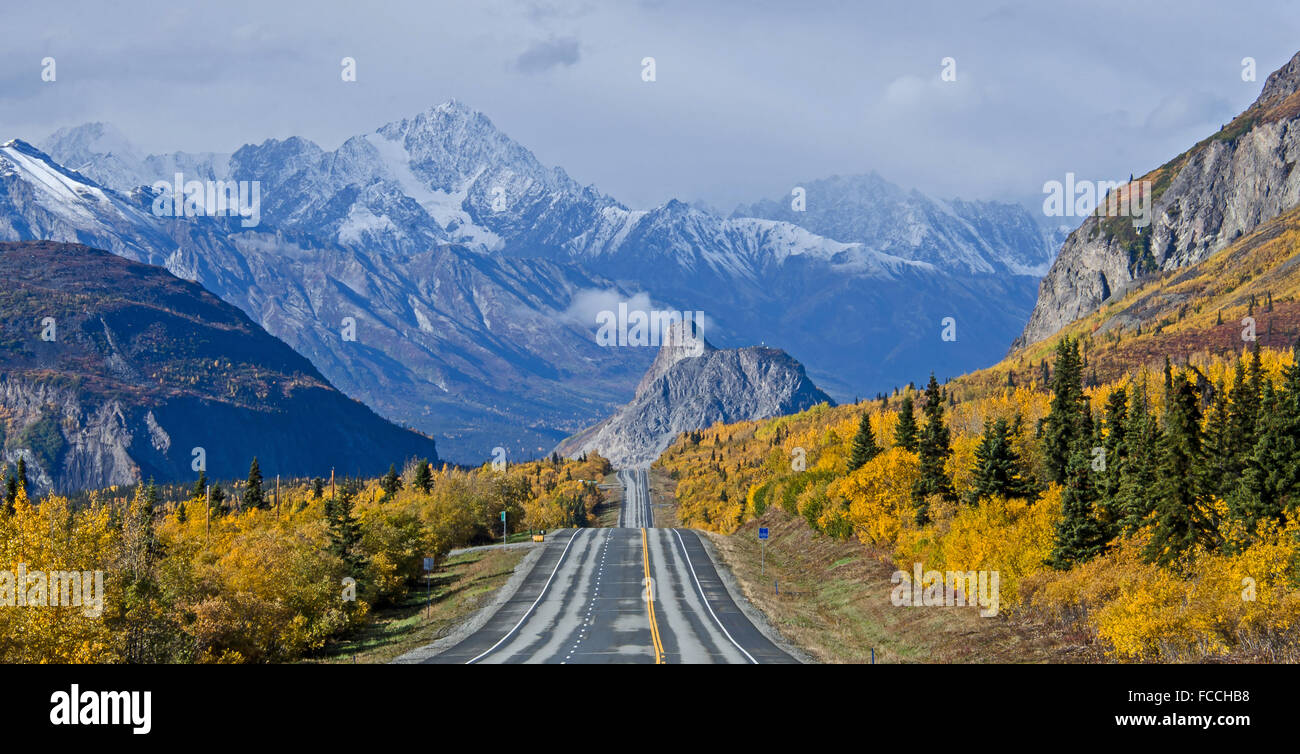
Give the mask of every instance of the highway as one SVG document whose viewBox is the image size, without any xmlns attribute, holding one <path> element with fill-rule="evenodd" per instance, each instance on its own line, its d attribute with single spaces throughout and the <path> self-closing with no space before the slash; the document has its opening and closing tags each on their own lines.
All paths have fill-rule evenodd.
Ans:
<svg viewBox="0 0 1300 754">
<path fill-rule="evenodd" d="M 764 664 L 797 662 L 760 633 L 732 601 L 714 568 L 697 532 L 687 529 L 654 529 L 647 473 L 643 469 L 618 472 L 624 488 L 618 528 L 564 530 L 548 533 L 545 548 L 516 593 L 476 632 L 426 662 L 490 664 L 515 663 L 642 663 L 665 664 L 700 663 Z"/>
</svg>

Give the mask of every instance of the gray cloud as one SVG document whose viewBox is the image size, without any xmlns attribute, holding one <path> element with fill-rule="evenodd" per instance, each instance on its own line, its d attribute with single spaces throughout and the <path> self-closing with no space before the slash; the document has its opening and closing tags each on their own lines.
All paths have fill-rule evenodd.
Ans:
<svg viewBox="0 0 1300 754">
<path fill-rule="evenodd" d="M 580 0 L 492 0 L 438 5 L 422 0 L 389 0 L 360 15 L 351 0 L 273 3 L 257 0 L 185 5 L 158 0 L 109 5 L 95 0 L 7 0 L 5 28 L 18 29 L 0 49 L 0 140 L 16 137 L 38 142 L 58 127 L 98 120 L 116 125 L 144 152 L 233 151 L 246 143 L 299 135 L 331 149 L 350 137 L 456 97 L 480 111 L 541 159 L 639 209 L 686 196 L 726 209 L 764 197 L 788 196 L 791 187 L 818 177 L 876 171 L 893 182 L 942 196 L 1017 199 L 1039 206 L 1043 181 L 1065 175 L 1125 176 L 1159 166 L 1250 104 L 1268 74 L 1300 50 L 1300 2 L 1260 0 L 1246 13 L 1220 0 L 1097 0 L 1088 6 L 1004 0 L 1002 5 L 919 0 L 907 3 L 791 3 L 786 0 L 660 0 L 613 4 Z M 40 59 L 58 56 L 59 82 L 40 83 Z M 1249 55 L 1258 61 L 1259 81 L 1242 82 L 1240 60 Z M 357 59 L 357 82 L 340 81 L 340 58 Z M 956 58 L 958 81 L 940 81 L 940 60 Z M 640 60 L 655 57 L 659 80 L 642 82 Z"/>
<path fill-rule="evenodd" d="M 553 38 L 536 42 L 516 58 L 515 68 L 524 73 L 537 73 L 546 71 L 559 66 L 571 66 L 577 63 L 580 57 L 579 41 L 575 38 Z"/>
</svg>

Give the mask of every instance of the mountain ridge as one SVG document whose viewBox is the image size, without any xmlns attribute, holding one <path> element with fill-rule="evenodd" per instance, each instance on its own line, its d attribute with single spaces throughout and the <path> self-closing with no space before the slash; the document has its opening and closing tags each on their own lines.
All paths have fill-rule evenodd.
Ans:
<svg viewBox="0 0 1300 754">
<path fill-rule="evenodd" d="M 499 446 L 532 457 L 613 410 L 630 396 L 652 356 L 639 351 L 597 347 L 591 313 L 576 311 L 587 298 L 643 300 L 656 309 L 707 312 L 710 338 L 725 347 L 761 342 L 793 352 L 817 382 L 842 401 L 905 383 L 932 369 L 955 374 L 994 361 L 1027 318 L 1034 291 L 1021 275 L 957 275 L 930 262 L 822 236 L 802 226 L 767 218 L 720 217 L 675 200 L 648 210 L 632 210 L 590 186 L 581 186 L 559 168 L 547 168 L 474 109 L 452 101 L 349 139 L 331 152 L 300 136 L 245 145 L 231 155 L 227 170 L 211 171 L 226 180 L 260 182 L 260 226 L 246 229 L 230 217 L 160 218 L 151 214 L 152 188 L 103 188 L 105 201 L 90 203 L 73 193 L 54 222 L 27 222 L 42 210 L 11 198 L 40 190 L 40 165 L 9 167 L 0 152 L 0 215 L 22 221 L 0 226 L 0 237 L 16 240 L 38 237 L 89 242 L 200 282 L 310 358 L 335 385 L 392 418 L 439 436 L 449 457 L 476 464 Z M 92 139 L 66 131 L 50 151 L 74 153 L 93 178 Z M 940 340 L 941 320 L 950 316 L 964 324 L 958 341 Z M 355 345 L 338 336 L 345 316 L 358 325 Z M 1010 241 L 996 241 L 986 248 L 1010 248 Z"/>
<path fill-rule="evenodd" d="M 1256 101 L 1223 128 L 1137 180 L 1151 187 L 1152 224 L 1145 229 L 1135 229 L 1127 217 L 1103 217 L 1101 207 L 1070 235 L 1040 286 L 1034 312 L 1012 347 L 1013 351 L 1049 337 L 1068 323 L 1096 311 L 1102 304 L 1156 273 L 1198 264 L 1268 221 L 1300 204 L 1300 174 L 1292 169 L 1300 157 L 1300 128 L 1295 127 L 1300 116 L 1300 56 L 1299 52 L 1287 64 L 1269 76 Z"/>
<path fill-rule="evenodd" d="M 165 270 L 84 246 L 51 242 L 0 243 L 0 272 L 8 283 L 0 295 L 0 434 L 6 463 L 25 458 L 38 492 L 61 492 L 137 483 L 151 477 L 163 482 L 194 479 L 195 448 L 201 448 L 210 478 L 240 478 L 256 455 L 265 474 L 326 475 L 329 471 L 379 473 L 386 465 L 412 457 L 438 458 L 434 441 L 383 420 L 367 407 L 340 394 L 307 359 L 265 332 L 240 311 L 195 284 L 177 279 Z"/>
</svg>

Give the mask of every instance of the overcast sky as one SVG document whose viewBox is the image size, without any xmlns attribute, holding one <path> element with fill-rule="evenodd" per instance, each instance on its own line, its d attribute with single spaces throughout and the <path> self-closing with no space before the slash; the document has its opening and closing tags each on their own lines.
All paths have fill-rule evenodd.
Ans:
<svg viewBox="0 0 1300 754">
<path fill-rule="evenodd" d="M 284 2 L 225 0 L 198 8 L 179 2 L 105 3 L 7 0 L 0 60 L 0 137 L 39 142 L 57 127 L 101 119 L 119 127 L 144 151 L 232 151 L 244 143 L 301 134 L 330 149 L 348 138 L 454 97 L 479 110 L 548 165 L 557 165 L 633 207 L 650 207 L 674 197 L 708 202 L 729 212 L 740 201 L 783 195 L 807 179 L 875 170 L 891 181 L 942 196 L 1040 201 L 1043 182 L 1074 171 L 1080 178 L 1117 179 L 1154 167 L 1227 122 L 1255 98 L 1267 75 L 1300 50 L 1300 2 L 891 2 L 516 0 L 305 2 L 296 11 Z M 357 59 L 357 83 L 341 82 L 340 59 Z M 1259 63 L 1256 82 L 1242 81 L 1242 60 L 1249 55 Z M 41 82 L 41 59 L 57 60 L 57 82 Z M 941 81 L 941 59 L 956 60 L 956 82 Z M 643 82 L 641 60 L 655 57 L 657 81 Z"/>
</svg>

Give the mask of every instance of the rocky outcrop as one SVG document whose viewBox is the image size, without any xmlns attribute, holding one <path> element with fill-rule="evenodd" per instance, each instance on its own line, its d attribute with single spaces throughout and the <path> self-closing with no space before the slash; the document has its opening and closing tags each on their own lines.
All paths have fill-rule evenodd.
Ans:
<svg viewBox="0 0 1300 754">
<path fill-rule="evenodd" d="M 1254 104 L 1222 129 L 1140 180 L 1150 181 L 1152 200 L 1151 226 L 1138 230 L 1128 217 L 1091 216 L 1068 237 L 1054 264 L 1040 284 L 1037 304 L 1015 348 L 1042 340 L 1070 322 L 1097 310 L 1109 298 L 1120 296 L 1136 282 L 1157 272 L 1195 265 L 1255 228 L 1300 204 L 1300 172 L 1293 170 L 1300 157 L 1300 57 L 1298 53 L 1288 64 L 1270 76 Z"/>
<path fill-rule="evenodd" d="M 634 398 L 610 418 L 562 442 L 555 451 L 569 457 L 595 450 L 619 468 L 645 467 L 652 463 L 680 433 L 709 427 L 713 424 L 762 419 L 801 411 L 831 399 L 809 380 L 802 365 L 782 350 L 763 347 L 720 350 L 710 345 L 698 331 L 678 327 L 660 348 L 653 364 L 638 386 Z"/>
</svg>

